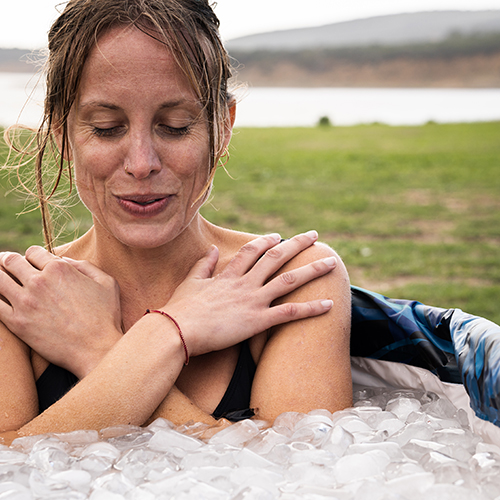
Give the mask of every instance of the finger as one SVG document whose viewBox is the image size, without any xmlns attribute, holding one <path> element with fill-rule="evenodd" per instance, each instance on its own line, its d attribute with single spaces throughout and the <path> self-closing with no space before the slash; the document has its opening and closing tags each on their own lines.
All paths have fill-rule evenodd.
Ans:
<svg viewBox="0 0 500 500">
<path fill-rule="evenodd" d="M 317 278 L 325 275 L 333 270 L 337 264 L 337 259 L 332 256 L 324 259 L 318 260 L 291 271 L 285 272 L 277 276 L 267 283 L 263 288 L 266 294 L 266 300 L 272 301 L 295 290 L 301 286 Z"/>
<path fill-rule="evenodd" d="M 207 279 L 212 277 L 214 270 L 219 258 L 219 252 L 218 248 L 214 245 L 212 245 L 204 257 L 199 260 L 193 267 L 188 274 L 187 278 Z"/>
<path fill-rule="evenodd" d="M 11 281 L 15 281 L 19 286 L 26 282 L 34 273 L 38 272 L 22 255 L 12 252 L 5 252 L 1 258 L 1 265 L 6 275 L 10 277 Z"/>
<path fill-rule="evenodd" d="M 318 239 L 318 233 L 315 231 L 309 231 L 309 232 L 294 236 L 293 238 L 273 247 L 267 251 L 259 261 L 255 265 L 251 272 L 255 276 L 259 283 L 263 283 L 267 280 L 289 261 L 299 254 L 299 253 L 313 245 Z"/>
<path fill-rule="evenodd" d="M 273 233 L 268 235 L 262 236 L 255 239 L 244 245 L 231 260 L 221 275 L 232 274 L 245 275 L 265 253 L 265 252 L 274 247 L 281 241 L 281 235 Z"/>
<path fill-rule="evenodd" d="M 277 325 L 301 319 L 318 316 L 330 311 L 333 306 L 333 301 L 328 299 L 321 299 L 302 303 L 287 303 L 271 307 L 266 313 L 268 324 L 267 329 Z"/>
<path fill-rule="evenodd" d="M 43 269 L 48 263 L 60 258 L 49 252 L 42 247 L 38 246 L 31 246 L 26 250 L 25 255 L 26 260 L 34 267 L 39 270 L 43 270 Z"/>
<path fill-rule="evenodd" d="M 63 260 L 69 264 L 74 268 L 87 277 L 98 283 L 103 283 L 111 277 L 109 275 L 96 266 L 87 261 L 83 260 L 77 260 L 66 257 L 62 257 L 62 261 Z"/>
<path fill-rule="evenodd" d="M 0 305 L 4 304 L 11 308 L 12 307 L 10 298 L 15 297 L 19 291 L 19 285 L 17 281 L 12 279 L 10 275 L 7 273 L 0 271 L 0 297 L 1 301 Z M 0 310 L 0 320 L 3 318 Z"/>
</svg>

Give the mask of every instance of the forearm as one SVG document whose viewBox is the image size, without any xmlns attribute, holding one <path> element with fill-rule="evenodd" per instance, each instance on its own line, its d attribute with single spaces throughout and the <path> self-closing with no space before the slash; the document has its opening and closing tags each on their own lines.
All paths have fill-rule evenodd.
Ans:
<svg viewBox="0 0 500 500">
<path fill-rule="evenodd" d="M 150 417 L 146 423 L 149 423 L 158 418 L 164 418 L 172 422 L 176 425 L 182 425 L 189 421 L 200 422 L 210 425 L 217 425 L 217 420 L 213 417 L 199 408 L 174 385 L 168 394 Z"/>
<path fill-rule="evenodd" d="M 42 414 L 20 429 L 20 435 L 31 435 L 52 432 L 67 432 L 79 429 L 93 429 L 98 430 L 113 425 L 125 424 L 142 425 L 155 410 L 173 386 L 181 370 L 185 359 L 182 345 L 175 327 L 159 316 L 150 315 L 136 324 L 111 350 L 94 370 L 61 399 Z"/>
</svg>

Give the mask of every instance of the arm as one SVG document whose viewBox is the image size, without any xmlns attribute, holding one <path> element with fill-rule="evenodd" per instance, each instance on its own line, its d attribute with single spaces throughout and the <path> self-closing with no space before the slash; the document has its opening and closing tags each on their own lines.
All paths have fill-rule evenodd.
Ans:
<svg viewBox="0 0 500 500">
<path fill-rule="evenodd" d="M 38 402 L 34 378 L 30 360 L 30 348 L 9 331 L 0 323 L 0 432 L 17 429 L 33 418 L 38 414 Z"/>
<path fill-rule="evenodd" d="M 291 312 L 288 306 L 280 305 L 269 307 L 274 300 L 310 280 L 330 272 L 334 265 L 321 262 L 294 271 L 295 280 L 289 283 L 269 278 L 294 255 L 311 245 L 318 235 L 301 235 L 280 246 L 289 251 L 279 259 L 266 254 L 256 263 L 262 254 L 279 243 L 275 236 L 259 238 L 244 246 L 222 273 L 211 278 L 219 255 L 215 247 L 195 266 L 186 279 L 177 289 L 165 307 L 181 324 L 192 356 L 228 347 L 282 322 L 324 313 L 332 305 L 316 299 L 306 304 L 296 304 Z M 34 434 L 55 431 L 61 432 L 84 428 L 100 429 L 106 426 L 127 423 L 142 424 L 152 413 L 172 387 L 183 365 L 184 353 L 178 333 L 174 325 L 160 315 L 148 315 L 137 322 L 113 347 L 81 382 L 57 403 L 20 430 L 21 434 Z M 10 304 L 0 304 L 0 315 L 17 334 L 16 324 L 46 325 L 47 331 L 25 329 L 19 334 L 27 337 L 26 342 L 37 341 L 40 351 L 44 346 L 44 339 L 52 334 L 50 319 L 54 313 L 53 309 L 47 311 L 40 307 L 36 316 L 29 306 L 50 293 L 41 294 L 37 288 L 40 282 L 51 284 L 53 280 L 39 277 L 49 264 L 35 272 L 35 283 L 31 283 L 31 274 L 19 276 L 22 286 L 10 283 L 4 275 L 0 292 L 8 298 Z M 84 323 L 75 322 L 75 313 L 70 310 L 66 320 L 77 337 L 77 345 L 86 346 L 77 333 Z M 67 343 L 49 343 L 50 349 L 40 354 L 64 357 Z M 112 317 L 107 320 L 109 324 L 97 323 L 97 332 L 114 329 Z M 79 289 L 66 289 L 78 297 Z M 20 320 L 17 308 L 24 310 Z M 20 294 L 29 296 L 18 301 Z M 58 260 L 56 270 L 63 267 Z M 95 333 L 85 330 L 86 336 Z M 57 304 L 50 302 L 52 307 L 57 309 Z M 4 267 L 9 267 L 9 262 L 4 262 Z M 9 273 L 16 275 L 10 267 Z M 193 315 L 193 304 L 197 305 Z"/>
<path fill-rule="evenodd" d="M 305 263 L 330 256 L 337 257 L 337 266 L 335 271 L 306 284 L 285 297 L 279 299 L 278 302 L 306 302 L 315 297 L 323 297 L 332 299 L 334 303 L 333 308 L 326 314 L 312 318 L 303 319 L 274 327 L 270 337 L 260 357 L 253 385 L 251 405 L 258 410 L 257 416 L 262 419 L 272 421 L 280 414 L 287 411 L 307 412 L 313 409 L 323 408 L 334 411 L 346 408 L 352 404 L 352 389 L 349 350 L 351 303 L 349 281 L 346 269 L 339 257 L 326 245 L 318 244 L 304 251 L 283 267 L 284 274 Z"/>
</svg>

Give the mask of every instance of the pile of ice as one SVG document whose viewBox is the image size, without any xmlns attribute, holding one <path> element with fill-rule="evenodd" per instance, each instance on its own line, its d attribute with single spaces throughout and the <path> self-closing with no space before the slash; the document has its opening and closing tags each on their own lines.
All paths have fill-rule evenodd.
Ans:
<svg viewBox="0 0 500 500">
<path fill-rule="evenodd" d="M 355 392 L 355 407 L 333 414 L 323 410 L 312 411 L 308 414 L 286 413 L 280 416 L 270 429 L 263 422 L 246 420 L 221 431 L 208 440 L 198 439 L 207 428 L 199 424 L 177 428 L 161 418 L 147 428 L 128 427 L 112 428 L 101 432 L 81 431 L 63 435 L 37 436 L 15 440 L 12 447 L 0 446 L 0 498 L 12 500 L 37 499 L 93 500 L 206 499 L 288 499 L 451 500 L 500 499 L 500 447 L 484 442 L 470 430 L 465 412 L 457 409 L 447 400 L 427 392 L 369 388 Z"/>
</svg>

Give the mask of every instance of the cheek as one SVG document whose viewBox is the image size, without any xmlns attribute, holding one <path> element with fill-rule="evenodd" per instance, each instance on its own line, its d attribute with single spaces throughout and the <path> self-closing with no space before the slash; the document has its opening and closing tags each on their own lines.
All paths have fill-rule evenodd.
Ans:
<svg viewBox="0 0 500 500">
<path fill-rule="evenodd" d="M 118 156 L 106 149 L 93 146 L 95 147 L 78 148 L 74 149 L 73 156 L 73 165 L 76 182 L 83 187 L 87 186 L 95 188 L 102 182 L 109 178 L 116 169 L 110 160 Z"/>
</svg>

